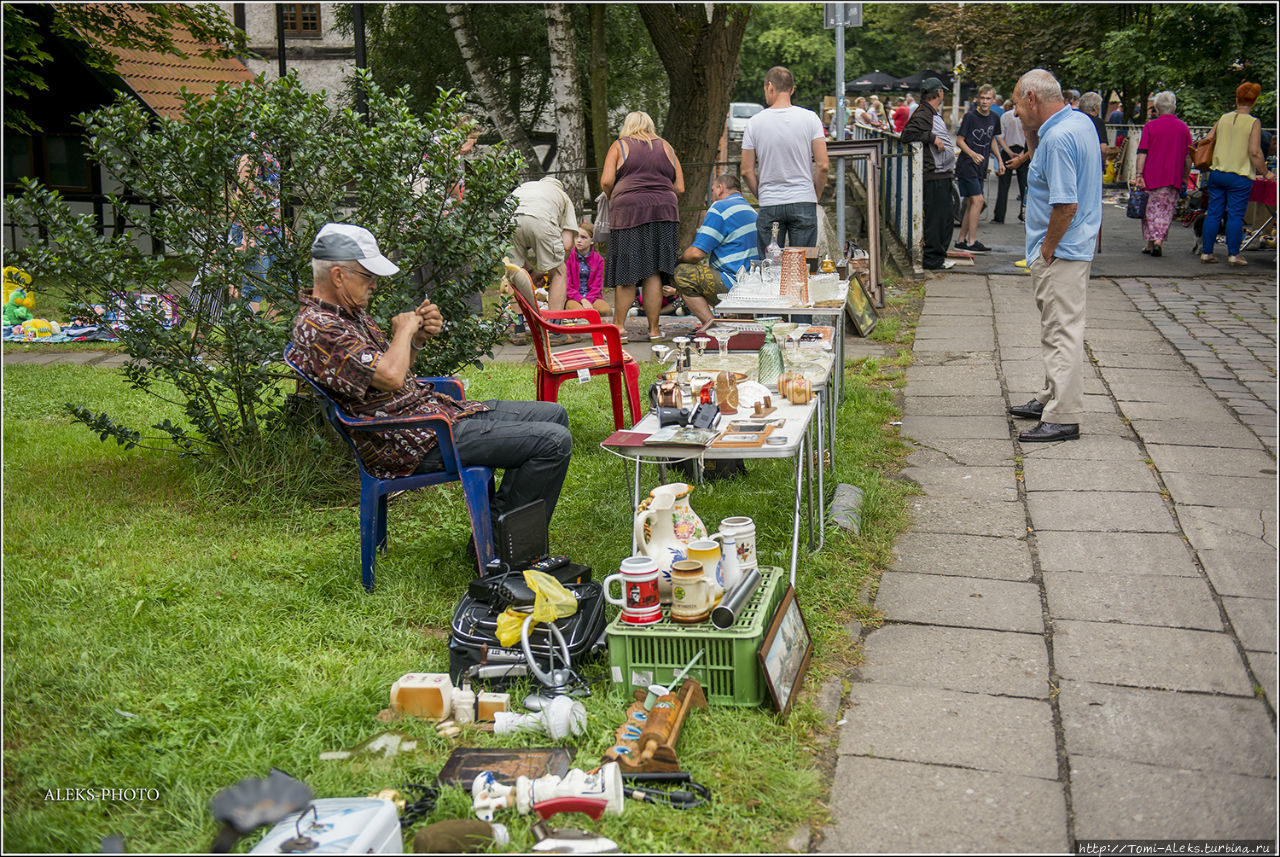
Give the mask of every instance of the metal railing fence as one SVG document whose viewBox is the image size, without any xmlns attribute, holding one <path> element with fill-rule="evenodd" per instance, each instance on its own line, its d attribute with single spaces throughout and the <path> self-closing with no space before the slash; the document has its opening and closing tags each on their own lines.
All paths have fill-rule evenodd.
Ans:
<svg viewBox="0 0 1280 857">
<path fill-rule="evenodd" d="M 918 143 L 903 143 L 895 132 L 853 125 L 853 139 L 878 139 L 882 141 L 883 156 L 879 186 L 882 225 L 889 229 L 909 255 L 914 270 L 921 271 L 922 253 L 920 242 L 923 232 L 923 165 L 922 146 Z M 866 162 L 854 160 L 853 171 L 864 185 L 866 181 Z"/>
</svg>

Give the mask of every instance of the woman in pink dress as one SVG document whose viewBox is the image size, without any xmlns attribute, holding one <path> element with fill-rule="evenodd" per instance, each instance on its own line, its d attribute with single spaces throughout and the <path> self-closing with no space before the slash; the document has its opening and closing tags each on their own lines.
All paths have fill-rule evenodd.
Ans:
<svg viewBox="0 0 1280 857">
<path fill-rule="evenodd" d="M 1173 92 L 1164 91 L 1154 95 L 1154 108 L 1158 116 L 1144 125 L 1138 148 L 1135 185 L 1149 193 L 1145 215 L 1142 219 L 1143 236 L 1146 242 L 1143 253 L 1158 257 L 1162 255 L 1162 245 L 1167 235 L 1180 193 L 1192 166 L 1190 152 L 1192 137 L 1188 126 L 1174 115 L 1177 101 Z"/>
</svg>

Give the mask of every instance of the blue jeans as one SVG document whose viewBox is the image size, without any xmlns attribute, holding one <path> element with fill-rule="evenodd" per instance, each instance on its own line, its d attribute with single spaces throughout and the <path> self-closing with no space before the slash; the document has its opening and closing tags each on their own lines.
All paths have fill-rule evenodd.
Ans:
<svg viewBox="0 0 1280 857">
<path fill-rule="evenodd" d="M 1243 222 L 1253 182 L 1250 178 L 1234 173 L 1214 170 L 1209 173 L 1208 190 L 1208 204 L 1203 226 L 1202 241 L 1202 255 L 1213 255 L 1216 240 L 1224 214 L 1226 219 L 1225 228 L 1228 254 L 1233 256 L 1239 254 L 1243 241 Z"/>
<path fill-rule="evenodd" d="M 458 421 L 453 428 L 455 446 L 463 466 L 485 466 L 504 469 L 501 484 L 491 505 L 491 513 L 495 524 L 499 515 L 539 499 L 544 499 L 548 523 L 557 503 L 569 464 L 572 446 L 567 414 L 563 406 L 553 402 L 489 400 L 484 402 L 491 409 Z M 444 469 L 439 449 L 434 449 L 421 460 L 416 472 L 425 473 Z"/>
<path fill-rule="evenodd" d="M 815 247 L 817 243 L 817 224 L 816 203 L 790 203 L 781 205 L 761 206 L 758 211 L 757 226 L 757 237 L 760 256 L 764 258 L 771 239 L 773 221 L 779 223 L 779 246 Z"/>
<path fill-rule="evenodd" d="M 245 274 L 240 289 L 242 299 L 250 303 L 259 303 L 263 300 L 262 289 L 268 274 L 275 261 L 274 255 L 261 252 L 261 243 L 266 236 L 259 236 L 257 246 L 246 247 L 244 264 Z M 239 224 L 233 224 L 227 240 L 236 247 L 243 241 L 243 227 Z"/>
</svg>

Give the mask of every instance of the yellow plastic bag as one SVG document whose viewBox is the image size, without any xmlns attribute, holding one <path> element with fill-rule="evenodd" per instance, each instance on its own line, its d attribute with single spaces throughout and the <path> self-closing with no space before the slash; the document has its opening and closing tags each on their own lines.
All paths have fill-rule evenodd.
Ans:
<svg viewBox="0 0 1280 857">
<path fill-rule="evenodd" d="M 535 592 L 535 603 L 532 611 L 533 623 L 548 622 L 569 616 L 577 611 L 578 603 L 574 595 L 552 576 L 544 572 L 527 569 L 524 573 L 525 583 Z M 512 647 L 520 641 L 522 625 L 529 614 L 508 608 L 497 619 L 496 637 L 503 647 Z"/>
</svg>

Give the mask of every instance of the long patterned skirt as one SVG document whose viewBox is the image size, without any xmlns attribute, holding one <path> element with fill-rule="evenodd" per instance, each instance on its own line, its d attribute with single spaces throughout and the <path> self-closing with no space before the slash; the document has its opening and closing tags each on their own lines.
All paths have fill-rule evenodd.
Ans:
<svg viewBox="0 0 1280 857">
<path fill-rule="evenodd" d="M 1145 214 L 1142 220 L 1143 240 L 1162 244 L 1167 236 L 1179 196 L 1179 188 L 1170 186 L 1150 190 Z"/>
</svg>

